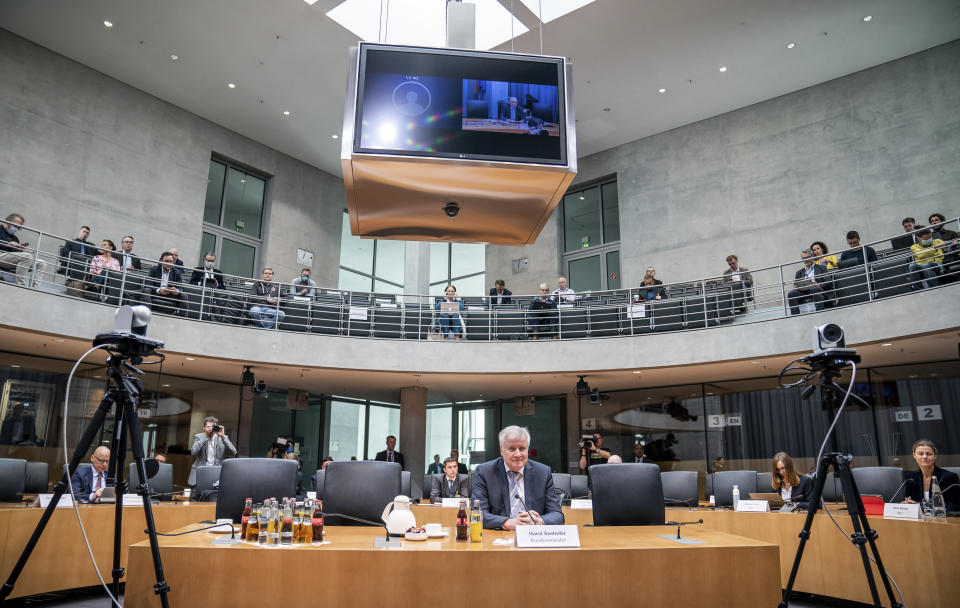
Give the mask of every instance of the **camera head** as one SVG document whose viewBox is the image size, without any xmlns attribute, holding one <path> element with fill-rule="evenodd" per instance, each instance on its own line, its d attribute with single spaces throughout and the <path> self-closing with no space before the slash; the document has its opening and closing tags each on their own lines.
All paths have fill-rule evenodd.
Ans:
<svg viewBox="0 0 960 608">
<path fill-rule="evenodd" d="M 460 204 L 454 201 L 450 201 L 443 205 L 442 209 L 445 215 L 450 218 L 454 218 L 458 216 L 461 210 Z"/>
<path fill-rule="evenodd" d="M 117 309 L 115 316 L 115 329 L 97 334 L 93 342 L 94 346 L 108 345 L 111 353 L 123 358 L 129 358 L 133 360 L 134 364 L 138 363 L 145 357 L 156 355 L 156 349 L 164 347 L 163 341 L 146 338 L 146 329 L 152 317 L 152 312 L 148 307 L 141 305 L 134 306 L 125 305 Z"/>
<path fill-rule="evenodd" d="M 812 343 L 814 353 L 833 348 L 845 348 L 845 342 L 843 327 L 833 323 L 829 323 L 813 328 Z"/>
</svg>

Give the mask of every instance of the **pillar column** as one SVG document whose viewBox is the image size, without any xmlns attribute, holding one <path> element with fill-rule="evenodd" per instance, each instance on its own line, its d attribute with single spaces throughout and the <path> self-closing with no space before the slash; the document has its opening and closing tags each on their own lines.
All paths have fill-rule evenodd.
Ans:
<svg viewBox="0 0 960 608">
<path fill-rule="evenodd" d="M 400 450 L 404 456 L 406 470 L 411 472 L 411 491 L 413 495 L 421 495 L 423 477 L 425 470 L 425 444 L 427 389 L 421 386 L 403 387 L 400 392 L 400 401 L 401 405 L 399 438 Z"/>
</svg>

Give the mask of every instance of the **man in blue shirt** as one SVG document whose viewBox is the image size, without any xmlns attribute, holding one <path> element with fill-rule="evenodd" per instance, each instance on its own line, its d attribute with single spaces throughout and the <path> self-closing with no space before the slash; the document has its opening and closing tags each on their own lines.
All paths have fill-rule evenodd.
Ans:
<svg viewBox="0 0 960 608">
<path fill-rule="evenodd" d="M 867 262 L 876 262 L 878 258 L 873 248 L 868 246 L 862 248 L 860 242 L 860 237 L 857 231 L 852 230 L 847 233 L 846 238 L 850 249 L 842 253 L 840 257 L 840 261 L 851 259 L 856 259 L 859 265 L 864 264 L 864 250 L 866 253 Z"/>
</svg>

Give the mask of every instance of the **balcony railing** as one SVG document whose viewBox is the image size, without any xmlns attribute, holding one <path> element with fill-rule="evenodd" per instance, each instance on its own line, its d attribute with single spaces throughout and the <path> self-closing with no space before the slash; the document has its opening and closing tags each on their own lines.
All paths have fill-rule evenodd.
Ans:
<svg viewBox="0 0 960 608">
<path fill-rule="evenodd" d="M 21 287 L 76 297 L 110 306 L 144 303 L 156 313 L 213 323 L 261 327 L 267 330 L 369 338 L 415 340 L 463 339 L 467 340 L 588 339 L 689 330 L 760 321 L 813 312 L 820 309 L 850 306 L 956 282 L 960 273 L 960 248 L 955 238 L 940 246 L 944 259 L 926 275 L 913 265 L 914 256 L 910 249 L 894 250 L 886 240 L 859 247 L 862 260 L 868 246 L 876 250 L 878 260 L 864 264 L 851 259 L 815 278 L 822 292 L 815 298 L 812 290 L 798 289 L 797 271 L 805 266 L 800 260 L 740 273 L 739 281 L 723 275 L 658 286 L 654 292 L 642 287 L 598 292 L 582 292 L 557 301 L 534 303 L 536 295 L 513 295 L 507 303 L 485 296 L 462 296 L 462 311 L 441 310 L 439 297 L 420 294 L 386 294 L 315 287 L 307 296 L 296 295 L 290 283 L 273 282 L 282 293 L 277 307 L 250 293 L 255 279 L 224 274 L 226 289 L 188 283 L 193 269 L 179 267 L 183 280 L 169 283 L 180 293 L 166 296 L 156 294 L 157 281 L 144 273 L 127 268 L 120 271 L 104 270 L 99 278 L 91 274 L 89 255 L 59 255 L 66 239 L 25 227 L 17 235 L 31 245 L 18 252 L 0 252 L 0 280 L 19 283 Z M 948 230 L 957 229 L 958 219 L 945 223 Z M 267 309 L 258 315 L 251 313 L 254 306 Z M 145 270 L 156 263 L 143 259 Z"/>
</svg>

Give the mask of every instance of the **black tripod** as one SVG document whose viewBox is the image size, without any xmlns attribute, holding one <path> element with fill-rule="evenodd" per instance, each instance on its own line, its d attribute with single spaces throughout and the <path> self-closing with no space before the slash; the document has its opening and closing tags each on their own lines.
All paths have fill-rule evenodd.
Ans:
<svg viewBox="0 0 960 608">
<path fill-rule="evenodd" d="M 805 545 L 810 536 L 815 514 L 820 507 L 822 494 L 828 471 L 832 467 L 836 476 L 840 479 L 847 510 L 854 529 L 851 540 L 859 550 L 873 601 L 874 606 L 881 608 L 881 601 L 865 545 L 869 543 L 879 574 L 892 608 L 902 608 L 902 604 L 897 602 L 875 542 L 878 535 L 870 526 L 866 516 L 861 497 L 849 467 L 852 457 L 833 451 L 823 455 L 818 464 L 815 482 L 810 494 L 806 498 L 810 503 L 803 528 L 799 535 L 800 541 L 787 585 L 778 608 L 787 608 L 789 598 L 793 588 L 802 558 Z M 835 382 L 845 361 L 859 362 L 859 357 L 851 349 L 841 358 L 814 354 L 806 359 L 811 367 L 811 373 L 820 372 L 820 383 L 823 407 L 831 421 L 834 417 L 833 412 L 835 401 L 845 390 Z M 803 397 L 809 396 L 818 385 L 811 385 L 804 390 Z M 836 449 L 831 437 L 831 448 Z"/>
<path fill-rule="evenodd" d="M 155 593 L 159 595 L 164 608 L 168 607 L 167 595 L 169 588 L 164 579 L 150 497 L 150 492 L 136 408 L 143 387 L 140 381 L 124 370 L 143 373 L 127 361 L 128 357 L 138 364 L 147 353 L 142 352 L 143 344 L 135 338 L 128 344 L 123 337 L 117 344 L 115 335 L 104 335 L 108 338 L 94 343 L 110 344 L 108 351 L 107 390 L 89 424 L 85 429 L 70 462 L 68 470 L 59 483 L 55 485 L 52 498 L 7 580 L 0 589 L 0 604 L 5 603 L 62 496 L 68 488 L 68 482 L 101 429 L 110 410 L 115 406 L 115 426 L 107 478 L 116 478 L 116 494 L 112 580 L 112 593 L 118 598 L 120 581 L 124 574 L 120 561 L 122 553 L 122 498 L 128 487 L 123 477 L 127 435 L 131 437 L 131 443 L 140 483 L 137 493 L 142 497 L 147 528 L 156 576 Z M 134 350 L 140 355 L 130 355 Z"/>
</svg>

